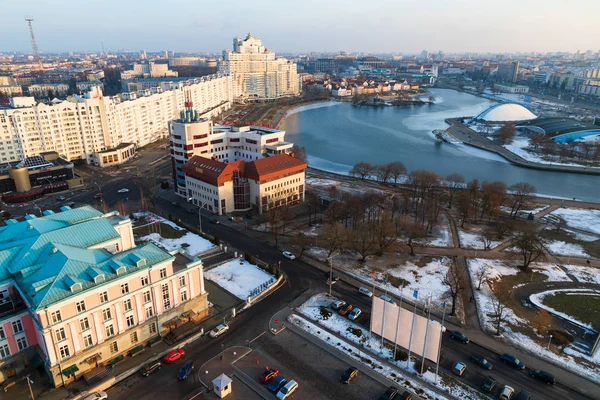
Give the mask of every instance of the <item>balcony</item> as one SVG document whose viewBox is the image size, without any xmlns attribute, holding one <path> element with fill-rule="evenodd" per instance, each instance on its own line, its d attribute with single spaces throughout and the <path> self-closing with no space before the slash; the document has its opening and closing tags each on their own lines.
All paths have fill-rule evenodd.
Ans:
<svg viewBox="0 0 600 400">
<path fill-rule="evenodd" d="M 0 318 L 3 318 L 11 314 L 16 314 L 26 309 L 26 306 L 19 296 L 10 296 L 0 300 Z"/>
</svg>

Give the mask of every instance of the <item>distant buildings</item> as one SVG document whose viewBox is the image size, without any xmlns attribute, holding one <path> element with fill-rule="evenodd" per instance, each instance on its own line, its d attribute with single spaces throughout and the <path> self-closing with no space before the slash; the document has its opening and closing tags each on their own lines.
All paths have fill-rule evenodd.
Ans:
<svg viewBox="0 0 600 400">
<path fill-rule="evenodd" d="M 514 61 L 506 63 L 499 64 L 498 69 L 498 77 L 500 81 L 506 82 L 510 82 L 515 83 L 519 72 L 519 68 L 520 62 L 518 61 Z"/>
<path fill-rule="evenodd" d="M 135 62 L 133 70 L 127 70 L 121 72 L 121 79 L 126 80 L 134 78 L 147 78 L 170 77 L 177 77 L 178 73 L 174 71 L 170 71 L 167 64 L 157 64 L 153 62 L 149 62 L 140 64 Z"/>
<path fill-rule="evenodd" d="M 53 84 L 36 84 L 29 86 L 28 90 L 30 95 L 37 98 L 42 97 L 66 97 L 69 93 L 70 89 L 68 84 L 60 83 Z"/>
<path fill-rule="evenodd" d="M 299 90 L 296 64 L 281 57 L 276 57 L 275 53 L 264 47 L 261 40 L 249 34 L 245 39 L 237 38 L 233 39 L 233 50 L 224 50 L 221 68 L 222 73 L 231 75 L 233 91 L 233 98 L 241 100 L 254 100 L 271 99 L 289 96 L 295 96 L 299 94 Z"/>
<path fill-rule="evenodd" d="M 524 94 L 529 93 L 529 87 L 524 85 L 510 84 L 497 84 L 497 83 L 493 85 L 494 89 L 499 91 L 502 92 L 514 94 Z"/>
</svg>

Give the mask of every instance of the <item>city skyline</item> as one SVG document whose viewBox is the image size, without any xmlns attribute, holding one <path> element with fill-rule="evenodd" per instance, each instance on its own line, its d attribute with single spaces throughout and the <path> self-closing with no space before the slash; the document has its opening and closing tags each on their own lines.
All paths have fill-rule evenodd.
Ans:
<svg viewBox="0 0 600 400">
<path fill-rule="evenodd" d="M 39 0 L 33 0 L 23 4 L 15 0 L 8 0 L 4 6 L 0 26 L 0 51 L 31 51 L 28 27 L 23 15 L 32 15 L 40 52 L 88 51 L 97 53 L 103 46 L 108 51 L 131 50 L 194 52 L 218 52 L 232 47 L 232 38 L 250 32 L 268 42 L 269 48 L 277 52 L 332 52 L 342 50 L 353 52 L 396 52 L 417 53 L 423 50 L 453 52 L 545 52 L 598 50 L 596 38 L 600 33 L 600 26 L 594 23 L 594 17 L 600 10 L 600 4 L 591 0 L 577 0 L 569 5 L 586 13 L 565 13 L 564 1 L 554 0 L 544 2 L 542 11 L 536 4 L 514 0 L 482 6 L 474 0 L 466 0 L 451 4 L 438 0 L 423 4 L 381 0 L 367 9 L 360 5 L 336 0 L 323 3 L 310 0 L 291 12 L 289 6 L 269 0 L 255 2 L 251 4 L 235 1 L 210 5 L 209 11 L 188 0 L 172 9 L 171 17 L 165 18 L 162 1 L 148 0 L 143 9 L 133 3 L 111 0 L 105 1 L 94 10 L 82 9 L 80 3 L 69 0 L 51 6 Z M 269 19 L 267 24 L 260 23 L 260 19 Z"/>
</svg>

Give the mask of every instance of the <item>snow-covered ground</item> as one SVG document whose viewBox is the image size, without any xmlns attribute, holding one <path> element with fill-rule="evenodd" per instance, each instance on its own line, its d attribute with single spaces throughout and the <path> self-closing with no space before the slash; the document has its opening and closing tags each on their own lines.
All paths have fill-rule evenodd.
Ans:
<svg viewBox="0 0 600 400">
<path fill-rule="evenodd" d="M 435 229 L 435 233 L 434 238 L 425 240 L 418 242 L 423 242 L 423 244 L 427 244 L 431 246 L 440 247 L 453 247 L 453 242 L 447 220 L 445 216 L 443 216 L 441 221 L 442 221 L 440 225 Z"/>
<path fill-rule="evenodd" d="M 276 278 L 267 273 L 263 270 L 243 259 L 235 259 L 204 272 L 204 277 L 209 280 L 213 281 L 226 290 L 242 300 L 246 300 L 250 297 L 262 292 L 268 285 L 275 282 Z"/>
<path fill-rule="evenodd" d="M 549 206 L 538 206 L 540 207 L 529 206 L 525 205 L 519 209 L 518 214 L 527 214 L 531 213 L 535 215 L 536 214 L 546 209 Z M 509 214 L 511 213 L 512 209 L 511 207 L 501 206 L 500 209 L 501 211 L 506 213 Z"/>
<path fill-rule="evenodd" d="M 572 256 L 585 257 L 589 257 L 582 246 L 578 244 L 569 243 L 562 241 L 556 241 L 544 240 L 545 245 L 553 254 L 560 255 Z"/>
<path fill-rule="evenodd" d="M 529 139 L 524 136 L 516 135 L 513 139 L 512 143 L 501 145 L 506 149 L 528 161 L 545 164 L 568 166 L 575 166 L 591 168 L 599 168 L 597 167 L 592 167 L 576 163 L 563 162 L 555 161 L 555 162 L 546 160 L 536 154 L 530 152 L 525 149 L 529 146 Z"/>
<path fill-rule="evenodd" d="M 581 209 L 569 208 L 560 208 L 550 213 L 550 214 L 561 218 L 566 221 L 567 226 L 578 229 L 591 232 L 600 235 L 600 210 Z"/>
<path fill-rule="evenodd" d="M 480 239 L 482 232 L 478 230 L 466 231 L 459 229 L 459 234 L 461 247 L 464 248 L 478 249 L 483 250 L 484 246 L 482 240 Z M 492 249 L 502 243 L 502 241 L 492 241 L 490 247 Z"/>
<path fill-rule="evenodd" d="M 567 292 L 567 294 L 590 295 L 600 296 L 600 292 L 592 289 L 556 289 L 534 294 L 529 297 L 530 301 L 538 307 L 546 310 L 553 314 L 557 315 L 566 320 L 574 322 L 574 323 L 588 328 L 593 329 L 592 325 L 578 320 L 572 316 L 559 311 L 551 307 L 544 304 L 544 299 L 549 296 L 553 296 L 561 292 Z"/>
<path fill-rule="evenodd" d="M 366 188 L 361 185 L 342 181 L 312 177 L 306 177 L 306 185 L 312 187 L 322 196 L 329 198 L 329 187 L 335 187 L 339 196 L 343 193 L 361 194 L 368 190 L 381 193 L 380 189 Z M 401 177 L 398 181 L 398 183 L 402 183 L 407 177 Z"/>
<path fill-rule="evenodd" d="M 216 247 L 214 244 L 198 235 L 192 233 L 172 222 L 154 214 L 146 213 L 144 216 L 153 222 L 160 222 L 169 226 L 176 230 L 187 232 L 182 237 L 175 239 L 164 238 L 158 233 L 153 233 L 144 236 L 139 239 L 141 241 L 154 241 L 170 251 L 178 249 L 183 249 L 189 254 L 193 256 L 203 253 Z"/>
<path fill-rule="evenodd" d="M 570 272 L 568 273 L 572 275 L 580 282 L 593 283 L 600 284 L 600 269 L 592 267 L 583 266 L 575 265 L 562 265 Z"/>
</svg>

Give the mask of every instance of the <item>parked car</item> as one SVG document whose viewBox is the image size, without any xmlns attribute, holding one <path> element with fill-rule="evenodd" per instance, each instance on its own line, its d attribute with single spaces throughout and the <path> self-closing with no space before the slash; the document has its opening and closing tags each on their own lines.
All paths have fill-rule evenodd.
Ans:
<svg viewBox="0 0 600 400">
<path fill-rule="evenodd" d="M 180 207 L 180 204 L 176 201 L 172 201 L 171 204 L 173 207 Z"/>
<path fill-rule="evenodd" d="M 161 363 L 158 361 L 157 361 L 153 363 L 145 366 L 142 370 L 142 374 L 145 378 L 146 377 L 157 371 L 161 369 Z"/>
<path fill-rule="evenodd" d="M 334 310 L 338 310 L 346 305 L 346 302 L 342 300 L 340 300 L 333 302 L 331 306 Z"/>
<path fill-rule="evenodd" d="M 177 376 L 178 380 L 184 380 L 188 378 L 194 368 L 194 363 L 192 360 L 188 360 L 184 364 L 179 371 Z"/>
<path fill-rule="evenodd" d="M 280 389 L 282 387 L 286 384 L 287 381 L 285 377 L 282 376 L 278 376 L 271 384 L 268 389 L 272 392 L 277 393 Z"/>
<path fill-rule="evenodd" d="M 230 327 L 226 324 L 220 324 L 212 330 L 211 329 L 210 336 L 214 338 L 215 338 L 226 332 L 229 328 Z"/>
<path fill-rule="evenodd" d="M 510 400 L 512 397 L 514 393 L 514 388 L 510 387 L 512 386 L 505 385 L 500 394 L 499 397 L 500 400 Z"/>
<path fill-rule="evenodd" d="M 492 370 L 492 364 L 486 359 L 482 356 L 477 354 L 473 354 L 471 357 L 471 361 L 475 364 L 479 366 L 488 370 Z"/>
<path fill-rule="evenodd" d="M 70 202 L 65 205 L 72 208 L 76 207 L 75 206 L 75 202 Z"/>
<path fill-rule="evenodd" d="M 344 316 L 348 314 L 353 308 L 354 307 L 350 304 L 347 304 L 347 305 L 339 309 L 339 314 Z"/>
<path fill-rule="evenodd" d="M 525 390 L 521 390 L 516 397 L 513 398 L 513 400 L 530 400 L 532 397 L 531 393 Z"/>
<path fill-rule="evenodd" d="M 98 391 L 100 392 L 95 392 L 88 395 L 84 398 L 81 400 L 104 400 L 108 398 L 107 393 L 103 391 Z"/>
<path fill-rule="evenodd" d="M 57 196 L 56 198 L 58 201 L 62 201 L 66 200 L 66 197 L 61 195 L 62 196 Z"/>
<path fill-rule="evenodd" d="M 118 192 L 119 193 L 128 193 L 129 191 L 129 189 L 125 188 L 121 188 L 123 189 L 119 189 Z"/>
<path fill-rule="evenodd" d="M 530 375 L 535 378 L 549 385 L 552 385 L 556 383 L 556 381 L 554 375 L 542 370 L 537 369 L 535 370 L 530 370 Z"/>
<path fill-rule="evenodd" d="M 354 378 L 358 376 L 359 370 L 355 367 L 349 367 L 341 377 L 341 382 L 344 384 L 349 384 Z"/>
<path fill-rule="evenodd" d="M 279 375 L 279 370 L 274 368 L 270 369 L 266 368 L 259 378 L 259 382 L 264 384 L 275 378 Z"/>
<path fill-rule="evenodd" d="M 351 320 L 355 320 L 360 316 L 362 312 L 360 308 L 356 307 L 358 308 L 353 308 L 348 315 L 348 318 Z"/>
<path fill-rule="evenodd" d="M 466 364 L 462 363 L 463 362 L 459 362 L 455 364 L 452 370 L 452 371 L 455 375 L 462 376 L 464 373 L 466 369 Z"/>
<path fill-rule="evenodd" d="M 402 395 L 402 400 L 412 400 L 413 398 L 413 394 L 408 391 L 404 391 Z"/>
<path fill-rule="evenodd" d="M 335 274 L 331 274 L 332 282 L 332 284 L 335 284 L 338 280 L 339 282 L 339 277 Z M 330 284 L 330 275 L 328 272 L 326 275 L 327 281 L 326 279 L 326 284 Z"/>
<path fill-rule="evenodd" d="M 483 383 L 482 388 L 483 390 L 487 392 L 491 392 L 494 388 L 495 387 L 497 382 L 495 378 L 492 376 L 487 376 Z"/>
<path fill-rule="evenodd" d="M 525 368 L 525 364 L 515 357 L 507 353 L 504 353 L 501 357 L 502 361 L 506 364 L 511 366 L 514 368 L 521 370 Z"/>
<path fill-rule="evenodd" d="M 167 363 L 171 363 L 177 360 L 183 356 L 185 355 L 185 351 L 182 349 L 176 349 L 178 350 L 173 350 L 163 357 L 163 362 Z"/>
<path fill-rule="evenodd" d="M 96 193 L 98 194 L 94 195 L 94 199 L 101 199 L 103 197 L 102 193 Z"/>
<path fill-rule="evenodd" d="M 288 251 L 285 251 L 281 254 L 283 254 L 283 256 L 291 260 L 294 260 L 296 258 L 295 255 Z"/>
<path fill-rule="evenodd" d="M 293 380 L 291 380 L 285 384 L 279 391 L 277 394 L 277 399 L 282 400 L 286 398 L 292 394 L 298 387 L 298 383 Z"/>
<path fill-rule="evenodd" d="M 379 400 L 391 400 L 395 399 L 398 393 L 398 388 L 391 386 L 381 395 Z"/>
<path fill-rule="evenodd" d="M 451 338 L 464 344 L 468 344 L 470 342 L 469 341 L 468 337 L 461 332 L 459 331 L 454 330 L 450 332 L 451 334 Z"/>
<path fill-rule="evenodd" d="M 391 304 L 396 305 L 396 302 L 391 298 L 385 295 L 380 295 L 379 298 Z"/>
<path fill-rule="evenodd" d="M 360 287 L 359 290 L 359 292 L 367 296 L 368 297 L 372 297 L 373 295 L 373 293 L 368 289 L 364 287 Z"/>
</svg>

